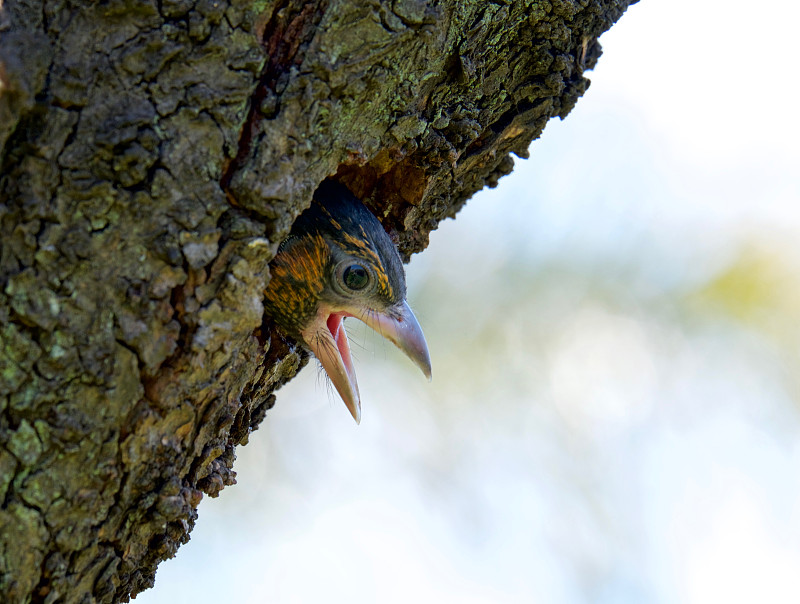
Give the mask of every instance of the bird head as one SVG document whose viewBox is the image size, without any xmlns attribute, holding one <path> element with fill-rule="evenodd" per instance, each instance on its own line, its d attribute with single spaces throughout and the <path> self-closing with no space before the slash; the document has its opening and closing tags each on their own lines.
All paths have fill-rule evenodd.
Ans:
<svg viewBox="0 0 800 604">
<path fill-rule="evenodd" d="M 310 207 L 300 215 L 270 265 L 271 279 L 265 292 L 265 308 L 281 329 L 304 345 L 319 360 L 356 422 L 361 422 L 360 396 L 343 319 L 347 317 L 357 318 L 397 346 L 431 379 L 431 364 L 426 342 L 420 326 L 406 301 L 405 274 L 397 249 L 375 216 L 343 185 L 326 179 L 317 190 Z"/>
</svg>

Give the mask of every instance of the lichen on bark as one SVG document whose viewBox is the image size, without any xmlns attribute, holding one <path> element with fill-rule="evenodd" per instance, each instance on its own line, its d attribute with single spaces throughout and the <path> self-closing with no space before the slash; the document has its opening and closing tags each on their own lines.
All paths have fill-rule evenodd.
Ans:
<svg viewBox="0 0 800 604">
<path fill-rule="evenodd" d="M 291 0 L 189 0 L 78 2 L 67 0 L 6 0 L 0 9 L 0 600 L 11 602 L 108 602 L 125 600 L 153 584 L 156 566 L 188 539 L 203 492 L 215 496 L 234 479 L 234 453 L 275 402 L 273 391 L 303 367 L 307 355 L 274 329 L 261 304 L 270 258 L 319 183 L 330 175 L 346 183 L 375 212 L 405 257 L 426 247 L 428 234 L 443 219 L 454 215 L 470 195 L 512 170 L 511 152 L 523 156 L 551 116 L 565 116 L 589 84 L 583 74 L 599 57 L 597 37 L 622 15 L 629 0 L 518 0 L 514 2 Z"/>
</svg>

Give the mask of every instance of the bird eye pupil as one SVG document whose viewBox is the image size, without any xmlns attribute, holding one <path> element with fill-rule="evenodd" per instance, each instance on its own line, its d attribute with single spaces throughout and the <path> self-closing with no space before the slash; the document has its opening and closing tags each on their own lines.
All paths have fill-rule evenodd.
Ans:
<svg viewBox="0 0 800 604">
<path fill-rule="evenodd" d="M 360 290 L 367 286 L 369 280 L 369 276 L 365 268 L 358 264 L 354 264 L 347 267 L 342 274 L 342 279 L 347 287 L 352 290 Z"/>
</svg>

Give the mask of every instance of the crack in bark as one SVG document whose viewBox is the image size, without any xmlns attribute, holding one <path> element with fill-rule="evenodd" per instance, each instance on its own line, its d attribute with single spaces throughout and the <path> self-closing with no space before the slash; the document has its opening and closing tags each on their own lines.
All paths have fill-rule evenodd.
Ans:
<svg viewBox="0 0 800 604">
<path fill-rule="evenodd" d="M 313 37 L 314 30 L 313 26 L 317 24 L 326 10 L 328 1 L 324 0 L 314 3 L 296 3 L 296 0 L 282 0 L 275 7 L 261 34 L 260 43 L 269 54 L 255 91 L 251 98 L 247 117 L 240 133 L 237 154 L 224 169 L 220 183 L 229 200 L 235 205 L 235 200 L 229 188 L 232 178 L 245 164 L 250 153 L 251 147 L 264 119 L 269 119 L 264 115 L 262 106 L 271 92 L 276 98 L 273 116 L 280 112 L 280 103 L 277 85 L 280 76 L 288 70 L 293 63 L 298 64 L 302 58 L 297 55 L 299 48 Z"/>
</svg>

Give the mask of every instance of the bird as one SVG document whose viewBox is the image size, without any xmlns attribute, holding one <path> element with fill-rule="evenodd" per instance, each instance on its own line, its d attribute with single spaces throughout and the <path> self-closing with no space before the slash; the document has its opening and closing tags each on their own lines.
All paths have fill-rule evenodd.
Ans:
<svg viewBox="0 0 800 604">
<path fill-rule="evenodd" d="M 344 318 L 357 318 L 397 346 L 431 380 L 432 371 L 429 350 L 421 327 L 406 300 L 405 274 L 398 250 L 376 217 L 344 184 L 326 178 L 315 191 L 310 207 L 298 216 L 270 264 L 270 279 L 264 292 L 265 310 L 284 333 L 297 341 L 317 358 L 357 424 L 361 422 L 361 401 L 347 335 L 343 325 Z"/>
</svg>

